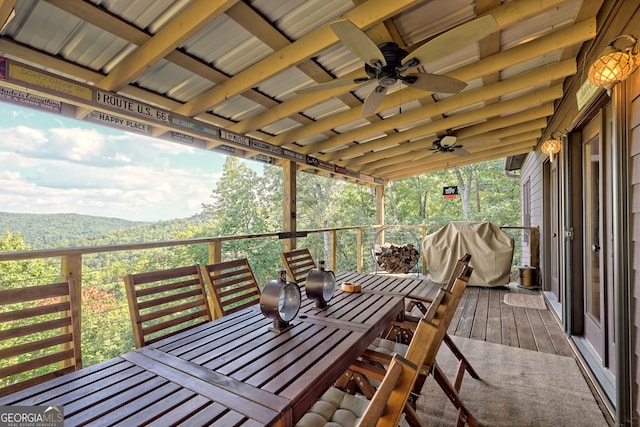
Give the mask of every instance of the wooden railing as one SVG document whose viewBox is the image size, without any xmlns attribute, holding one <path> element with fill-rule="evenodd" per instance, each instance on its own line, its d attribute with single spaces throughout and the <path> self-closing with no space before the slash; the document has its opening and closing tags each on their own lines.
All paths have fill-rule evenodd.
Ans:
<svg viewBox="0 0 640 427">
<path fill-rule="evenodd" d="M 74 279 L 81 290 L 94 286 L 106 289 L 106 293 L 118 296 L 118 313 L 113 315 L 97 313 L 93 309 L 79 310 L 83 319 L 83 333 L 97 340 L 94 335 L 103 332 L 100 326 L 107 316 L 110 322 L 122 322 L 119 330 L 128 335 L 131 328 L 127 314 L 122 278 L 127 273 L 139 273 L 135 269 L 143 268 L 147 271 L 178 266 L 170 264 L 185 261 L 176 259 L 173 253 L 148 257 L 157 259 L 143 265 L 139 263 L 115 267 L 108 263 L 105 267 L 111 278 L 95 284 L 95 277 L 101 276 L 91 269 L 99 270 L 94 266 L 87 269 L 87 260 L 94 256 L 107 258 L 109 253 L 126 251 L 132 259 L 146 252 L 163 249 L 174 251 L 181 247 L 186 251 L 195 247 L 205 248 L 207 263 L 214 263 L 238 257 L 237 249 L 232 246 L 239 242 L 268 241 L 273 263 L 264 268 L 270 271 L 257 276 L 261 286 L 270 278 L 275 278 L 276 270 L 279 266 L 279 253 L 285 239 L 292 239 L 293 247 L 308 247 L 315 259 L 325 259 L 330 269 L 337 271 L 355 270 L 362 273 L 376 268 L 371 252 L 374 243 L 391 241 L 397 244 L 413 243 L 421 253 L 421 242 L 431 232 L 437 230 L 439 226 L 413 225 L 368 225 L 307 230 L 294 233 L 278 232 L 188 239 L 142 243 L 133 243 L 11 252 L 0 252 L 0 263 L 23 262 L 52 259 L 60 265 L 59 277 L 46 278 L 42 283 L 49 281 Z M 516 243 L 515 267 L 522 263 L 522 256 L 526 256 L 529 265 L 539 267 L 539 233 L 537 227 L 502 227 L 512 235 Z M 85 366 L 127 351 L 133 343 L 132 334 L 125 344 L 115 344 L 111 354 L 105 350 L 105 354 L 85 362 Z M 428 274 L 426 260 L 421 256 L 421 263 L 417 268 L 417 273 Z M 247 257 L 252 265 L 260 256 L 243 253 L 242 257 Z M 34 283 L 28 282 L 24 286 L 37 284 L 39 279 L 34 277 Z M 522 238 L 522 232 L 529 234 L 526 240 Z M 0 288 L 7 285 L 0 278 Z M 195 259 L 189 259 L 190 263 L 199 262 Z M 524 240 L 527 247 L 521 246 Z M 89 316 L 98 316 L 94 320 Z"/>
</svg>

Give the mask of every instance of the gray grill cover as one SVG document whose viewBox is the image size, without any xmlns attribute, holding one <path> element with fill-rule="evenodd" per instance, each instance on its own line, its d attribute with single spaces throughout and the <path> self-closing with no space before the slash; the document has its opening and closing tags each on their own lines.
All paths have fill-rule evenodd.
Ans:
<svg viewBox="0 0 640 427">
<path fill-rule="evenodd" d="M 438 283 L 447 283 L 457 261 L 467 252 L 472 256 L 469 265 L 474 268 L 468 285 L 488 287 L 505 285 L 509 283 L 514 247 L 514 240 L 497 226 L 489 222 L 452 222 L 424 238 L 423 245 L 423 255 L 430 270 L 431 280 Z"/>
</svg>

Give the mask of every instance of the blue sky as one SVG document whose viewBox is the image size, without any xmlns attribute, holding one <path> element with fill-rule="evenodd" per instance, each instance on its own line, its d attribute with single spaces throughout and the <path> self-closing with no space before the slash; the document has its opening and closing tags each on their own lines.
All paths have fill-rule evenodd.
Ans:
<svg viewBox="0 0 640 427">
<path fill-rule="evenodd" d="M 187 217 L 200 212 L 202 203 L 212 203 L 211 192 L 220 176 L 226 156 L 215 153 L 105 127 L 7 103 L 0 102 L 0 211 L 19 213 L 74 213 L 146 221 L 153 221 Z M 247 161 L 250 167 L 262 171 L 262 165 L 257 162 Z"/>
</svg>

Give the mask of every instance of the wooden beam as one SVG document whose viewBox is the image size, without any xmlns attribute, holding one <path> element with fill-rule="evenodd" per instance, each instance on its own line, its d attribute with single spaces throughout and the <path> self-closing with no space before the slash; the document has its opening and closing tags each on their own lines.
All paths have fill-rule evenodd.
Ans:
<svg viewBox="0 0 640 427">
<path fill-rule="evenodd" d="M 397 128 L 410 125 L 422 121 L 426 117 L 457 110 L 479 103 L 493 96 L 501 96 L 527 89 L 533 88 L 550 80 L 574 74 L 576 70 L 575 60 L 570 59 L 559 63 L 545 66 L 509 79 L 465 92 L 459 95 L 447 98 L 437 103 L 414 109 L 390 119 L 366 126 L 359 127 L 324 141 L 299 148 L 298 151 L 307 154 L 321 152 L 342 146 L 351 141 L 360 140 L 380 133 L 392 127 Z M 453 115 L 446 119 L 434 121 L 430 123 L 405 130 L 400 133 L 384 138 L 388 145 L 392 145 L 428 134 L 454 127 L 448 124 L 452 118 L 457 117 L 457 126 L 474 122 L 474 120 L 460 120 L 460 118 L 469 117 L 473 111 L 461 114 Z M 323 160 L 328 161 L 346 157 L 342 153 L 346 149 L 325 154 L 316 155 Z M 367 147 L 369 143 L 363 143 L 348 148 L 357 153 L 368 151 Z"/>
<path fill-rule="evenodd" d="M 470 156 L 461 157 L 462 160 L 455 160 L 443 161 L 438 164 L 427 167 L 420 165 L 416 165 L 413 167 L 408 167 L 396 173 L 387 175 L 390 180 L 396 180 L 422 174 L 440 171 L 454 167 L 458 167 L 467 165 L 496 159 L 524 153 L 531 152 L 537 141 L 533 140 L 527 143 L 508 149 L 497 149 L 498 152 L 481 156 L 474 157 Z"/>
<path fill-rule="evenodd" d="M 164 57 L 225 12 L 229 8 L 239 0 L 195 0 L 138 49 L 112 70 L 106 78 L 95 85 L 100 88 L 111 91 L 117 91 L 131 82 L 138 76 Z"/>
<path fill-rule="evenodd" d="M 554 111 L 554 106 L 551 102 L 543 105 L 520 112 L 492 119 L 485 122 L 470 126 L 456 131 L 456 135 L 459 139 L 488 134 L 500 129 L 534 121 L 536 121 L 541 118 L 553 115 Z"/>
<path fill-rule="evenodd" d="M 527 139 L 540 137 L 546 123 L 546 119 L 540 119 L 529 123 L 504 129 L 500 133 L 501 136 L 492 136 L 486 135 L 484 140 L 476 140 L 475 138 L 459 139 L 455 144 L 461 144 L 466 151 L 470 153 L 474 152 L 473 148 L 479 147 L 500 146 L 508 144 L 507 138 L 528 133 Z M 367 174 L 371 171 L 376 171 L 383 167 L 394 165 L 400 165 L 429 156 L 434 159 L 434 152 L 423 149 L 421 150 L 410 151 L 394 156 L 387 156 L 377 160 L 369 160 L 370 155 L 360 157 L 366 159 L 366 164 L 364 161 L 359 168 L 353 168 L 359 171 Z M 488 138 L 496 138 L 497 141 L 487 142 Z M 529 134 L 529 132 L 536 132 L 536 135 Z"/>
<path fill-rule="evenodd" d="M 617 9 L 615 14 L 602 16 L 604 11 L 600 10 L 599 17 L 606 22 L 599 22 L 599 30 L 597 39 L 577 55 L 582 58 L 581 67 L 585 68 L 585 72 L 575 76 L 568 81 L 566 85 L 567 96 L 562 99 L 557 107 L 557 112 L 551 119 L 542 139 L 546 140 L 554 131 L 571 129 L 575 126 L 576 114 L 578 110 L 576 94 L 585 82 L 587 70 L 596 58 L 611 41 L 620 34 L 632 34 L 637 37 L 640 26 L 640 4 L 636 1 L 623 1 L 619 2 L 610 2 L 611 6 Z M 590 4 L 582 7 L 595 7 L 589 2 L 584 2 Z M 604 92 L 604 87 L 599 90 Z"/>
<path fill-rule="evenodd" d="M 284 70 L 288 67 L 296 64 L 317 54 L 338 41 L 337 37 L 328 25 L 323 25 L 307 34 L 289 45 L 237 74 L 233 77 L 201 94 L 177 109 L 176 113 L 188 116 L 194 116 L 256 85 L 260 82 Z M 370 0 L 345 14 L 344 18 L 350 20 L 360 28 L 364 29 L 378 22 L 396 14 L 418 3 L 418 0 L 396 0 L 392 2 L 385 0 Z"/>
<path fill-rule="evenodd" d="M 539 113 L 536 118 L 528 118 L 514 123 L 518 124 L 503 125 L 499 123 L 506 122 L 505 118 L 510 118 L 510 116 L 487 120 L 494 123 L 493 128 L 501 130 L 481 134 L 480 141 L 485 140 L 499 138 L 503 138 L 536 129 L 542 129 L 546 126 L 547 120 L 545 116 L 553 114 L 553 104 L 550 103 L 546 105 L 528 110 L 524 112 L 535 111 Z M 357 170 L 362 170 L 357 165 L 364 165 L 378 161 L 385 160 L 392 164 L 394 159 L 399 159 L 409 161 L 415 159 L 416 153 L 409 145 L 416 143 L 417 150 L 424 150 L 423 141 L 416 141 L 402 144 L 388 150 L 381 150 L 356 157 L 342 163 L 345 167 L 353 168 Z M 458 138 L 457 144 L 470 144 L 466 141 L 472 141 L 471 144 L 477 143 L 479 133 L 463 138 Z M 522 118 L 524 113 L 518 113 Z"/>
<path fill-rule="evenodd" d="M 240 1 L 226 11 L 226 15 L 237 23 L 276 52 L 292 43 L 280 30 L 273 25 L 262 15 L 247 3 Z M 297 68 L 316 82 L 321 83 L 331 81 L 334 77 L 317 63 L 309 59 L 298 64 Z M 338 95 L 339 99 L 347 105 L 352 106 L 361 105 L 361 101 L 349 92 Z M 311 120 L 299 113 L 293 115 L 292 119 L 300 123 L 305 124 Z M 229 129 L 236 132 L 244 133 L 247 131 L 240 131 Z M 329 136 L 333 135 L 334 131 L 328 131 Z M 274 101 L 273 106 L 279 104 Z"/>
<path fill-rule="evenodd" d="M 133 81 L 141 74 L 182 44 L 188 39 L 222 14 L 238 0 L 195 0 L 177 16 L 169 21 L 166 25 L 139 48 L 116 66 L 106 77 L 97 83 L 96 87 L 109 91 L 116 92 Z M 91 110 L 83 109 L 77 113 L 78 118 L 83 118 Z"/>
<path fill-rule="evenodd" d="M 447 75 L 461 80 L 466 81 L 495 72 L 566 47 L 577 44 L 594 37 L 596 33 L 596 22 L 594 17 L 544 36 L 447 73 Z M 353 108 L 341 113 L 330 116 L 303 127 L 297 128 L 267 139 L 272 144 L 291 148 L 294 141 L 362 119 L 361 108 Z M 247 125 L 242 127 L 247 130 L 287 116 L 311 106 L 315 102 L 320 102 L 341 91 L 353 89 L 351 87 L 333 89 L 331 93 L 323 92 L 325 96 L 307 97 L 303 98 L 297 97 L 278 106 L 276 116 L 271 112 L 262 113 L 246 121 L 241 122 Z M 382 110 L 425 97 L 425 92 L 411 88 L 407 88 L 386 96 L 381 108 Z M 361 71 L 350 73 L 349 78 L 363 75 Z"/>
<path fill-rule="evenodd" d="M 64 11 L 77 17 L 91 24 L 138 46 L 143 45 L 153 36 L 114 15 L 109 13 L 104 9 L 92 3 L 79 0 L 45 0 Z M 197 75 L 217 84 L 227 79 L 227 75 L 213 68 L 210 64 L 179 50 L 175 50 L 167 54 L 166 60 L 192 72 Z M 255 90 L 251 89 L 241 94 L 250 100 L 268 108 L 277 105 L 276 101 Z M 218 117 L 215 126 L 227 127 L 234 123 Z M 177 108 L 181 104 L 177 103 L 169 109 Z M 207 121 L 211 124 L 211 117 Z M 294 115 L 294 121 L 298 116 Z M 95 82 L 100 80 L 89 80 Z M 105 77 L 101 75 L 100 79 Z"/>
<path fill-rule="evenodd" d="M 12 17 L 15 16 L 15 6 L 16 0 L 0 0 L 0 28 L 4 29 L 4 28 Z"/>
<path fill-rule="evenodd" d="M 419 163 L 422 167 L 427 167 L 431 165 L 437 165 L 448 159 L 455 160 L 464 157 L 472 157 L 476 158 L 489 152 L 494 152 L 491 150 L 510 148 L 516 145 L 536 139 L 540 137 L 542 132 L 540 128 L 535 130 L 526 132 L 505 138 L 496 142 L 482 144 L 471 148 L 467 150 L 468 154 L 464 156 L 459 155 L 455 153 L 444 153 L 425 151 L 420 155 L 414 154 L 413 160 L 407 161 L 382 164 L 382 162 L 375 162 L 363 169 L 363 173 L 372 173 L 385 176 L 396 171 L 405 169 L 409 165 Z"/>
<path fill-rule="evenodd" d="M 485 120 L 488 118 L 508 114 L 513 111 L 519 111 L 552 101 L 561 98 L 563 93 L 561 85 L 557 85 L 550 88 L 532 92 L 526 95 L 465 113 L 466 114 L 453 116 L 434 122 L 419 127 L 423 134 L 449 128 L 454 128 L 466 124 Z M 349 151 L 355 151 L 351 154 L 363 153 L 372 150 L 383 149 L 388 146 L 385 137 L 384 139 L 358 145 L 358 153 L 349 146 Z M 431 140 L 424 139 L 411 144 L 413 149 L 428 148 L 431 146 Z M 399 153 L 405 150 L 398 148 Z"/>
</svg>

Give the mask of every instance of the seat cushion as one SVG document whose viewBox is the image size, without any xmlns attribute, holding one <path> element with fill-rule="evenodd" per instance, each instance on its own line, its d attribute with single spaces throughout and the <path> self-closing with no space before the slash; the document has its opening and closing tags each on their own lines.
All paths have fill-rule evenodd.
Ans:
<svg viewBox="0 0 640 427">
<path fill-rule="evenodd" d="M 320 426 L 335 427 L 350 427 L 355 426 L 359 418 L 363 414 L 369 403 L 369 401 L 363 397 L 352 395 L 336 388 L 329 388 L 323 395 L 296 424 L 297 427 L 316 427 Z"/>
<path fill-rule="evenodd" d="M 392 356 L 396 354 L 403 356 L 407 353 L 408 345 L 396 342 L 391 340 L 380 338 L 376 338 L 372 344 L 367 349 L 382 353 L 387 354 Z"/>
</svg>

